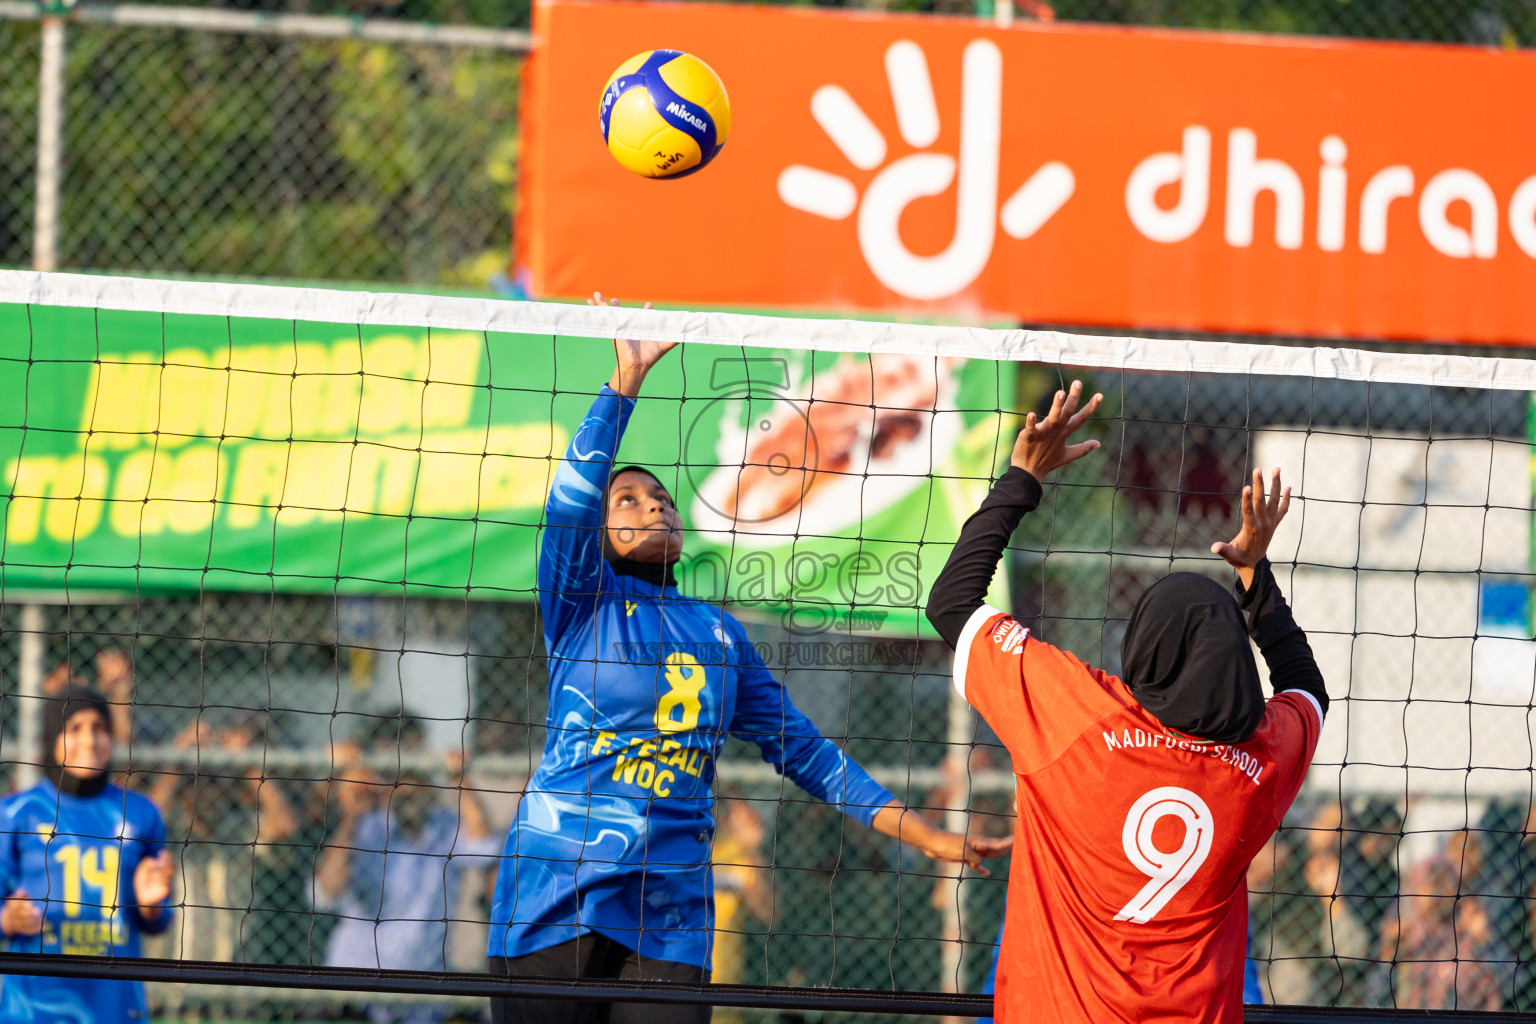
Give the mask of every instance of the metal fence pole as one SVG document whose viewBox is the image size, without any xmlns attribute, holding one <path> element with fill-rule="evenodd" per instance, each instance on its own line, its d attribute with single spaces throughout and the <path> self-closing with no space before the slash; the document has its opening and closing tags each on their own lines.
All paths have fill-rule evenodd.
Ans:
<svg viewBox="0 0 1536 1024">
<path fill-rule="evenodd" d="M 63 98 L 65 82 L 65 6 L 49 5 L 41 22 L 41 42 L 38 97 L 38 129 L 35 192 L 33 264 L 38 271 L 54 271 L 57 267 L 57 245 L 63 137 Z M 42 606 L 31 602 L 22 607 L 18 673 L 19 713 L 15 784 L 20 790 L 35 785 L 42 772 L 36 761 L 41 741 L 43 704 L 42 683 L 45 671 L 44 618 Z"/>
<path fill-rule="evenodd" d="M 41 22 L 41 55 L 39 69 L 38 116 L 33 264 L 37 271 L 57 270 L 57 254 L 60 184 L 62 161 L 65 72 L 65 22 L 62 7 L 50 7 Z"/>
<path fill-rule="evenodd" d="M 44 608 L 34 602 L 21 607 L 20 624 L 21 630 L 18 673 L 19 719 L 14 783 L 17 789 L 29 788 L 39 780 L 42 771 L 36 761 L 40 745 L 43 713 L 42 686 L 45 670 Z"/>
</svg>

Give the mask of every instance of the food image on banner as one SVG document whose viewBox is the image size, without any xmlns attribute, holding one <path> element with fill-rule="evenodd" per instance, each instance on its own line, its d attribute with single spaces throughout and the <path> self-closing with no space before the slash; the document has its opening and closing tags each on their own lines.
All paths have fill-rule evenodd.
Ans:
<svg viewBox="0 0 1536 1024">
<path fill-rule="evenodd" d="M 713 394 L 690 390 L 677 412 L 642 400 L 635 413 L 637 424 L 656 414 L 681 418 L 680 471 L 665 481 L 678 496 L 688 538 L 678 573 L 685 594 L 738 605 L 744 612 L 780 618 L 800 631 L 927 632 L 921 606 L 963 523 L 1009 456 L 1014 416 L 1001 410 L 998 395 L 1012 396 L 1016 368 L 1010 363 L 901 355 L 759 350 L 749 357 L 716 355 L 706 348 L 684 349 L 683 379 L 710 379 Z M 658 431 L 649 444 L 655 466 L 674 462 Z"/>
<path fill-rule="evenodd" d="M 727 409 L 714 457 L 720 464 L 700 482 L 692 510 L 694 526 L 713 533 L 732 533 L 747 545 L 793 538 L 804 532 L 835 533 L 883 511 L 922 485 L 932 470 L 932 452 L 952 452 L 964 428 L 958 414 L 934 411 L 952 406 L 958 383 L 953 370 L 960 361 L 934 359 L 898 355 L 845 356 L 810 380 L 792 382 L 780 396 L 748 393 L 731 397 L 742 402 L 738 409 Z M 687 466 L 703 462 L 690 451 Z"/>
</svg>

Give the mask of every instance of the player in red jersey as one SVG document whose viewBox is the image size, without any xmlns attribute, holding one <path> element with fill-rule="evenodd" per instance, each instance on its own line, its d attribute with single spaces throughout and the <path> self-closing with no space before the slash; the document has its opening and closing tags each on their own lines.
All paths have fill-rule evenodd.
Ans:
<svg viewBox="0 0 1536 1024">
<path fill-rule="evenodd" d="M 1211 547 L 1238 571 L 1237 598 L 1206 576 L 1177 572 L 1150 586 L 1135 606 L 1122 647 L 1123 678 L 1116 678 L 1038 639 L 1009 615 L 983 602 L 1002 550 L 1024 514 L 1038 506 L 1045 475 L 1099 447 L 1096 441 L 1067 444 L 1102 399 L 1097 395 L 1079 411 L 1081 384 L 1075 381 L 1043 420 L 1029 414 L 1007 470 L 966 525 L 929 598 L 927 617 L 955 649 L 954 684 L 995 730 L 1012 755 L 1017 782 L 1017 831 L 995 995 L 998 1022 L 1240 1021 L 1247 915 L 1246 868 L 1280 823 L 1299 790 L 1316 747 L 1329 699 L 1305 635 L 1294 622 L 1264 553 L 1290 501 L 1276 470 L 1268 495 L 1259 470 L 1242 495 L 1243 528 L 1234 540 Z M 1265 657 L 1276 696 L 1264 699 L 1249 637 Z"/>
</svg>

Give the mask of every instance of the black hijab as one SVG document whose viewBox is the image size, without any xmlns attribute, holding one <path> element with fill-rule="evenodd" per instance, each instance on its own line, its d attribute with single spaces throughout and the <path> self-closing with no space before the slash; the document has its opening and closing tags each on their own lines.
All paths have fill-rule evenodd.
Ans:
<svg viewBox="0 0 1536 1024">
<path fill-rule="evenodd" d="M 608 501 L 613 482 L 621 473 L 632 472 L 642 473 L 661 483 L 660 479 L 648 469 L 637 465 L 626 465 L 611 472 L 602 496 L 604 525 L 601 534 L 602 554 L 617 575 L 634 577 L 658 586 L 667 587 L 676 585 L 674 566 L 677 559 L 664 563 L 646 562 L 630 559 L 619 555 L 611 543 L 607 527 Z"/>
<path fill-rule="evenodd" d="M 100 692 L 77 684 L 70 684 L 53 696 L 45 700 L 42 736 L 42 764 L 49 766 L 48 776 L 61 791 L 70 795 L 86 797 L 93 796 L 105 789 L 109 774 L 104 771 L 96 775 L 84 777 L 68 772 L 55 758 L 56 745 L 70 718 L 81 711 L 94 710 L 100 714 L 109 732 L 113 729 L 110 703 Z"/>
<path fill-rule="evenodd" d="M 1261 720 L 1265 704 L 1244 618 L 1234 597 L 1212 579 L 1195 573 L 1179 572 L 1158 581 L 1144 592 L 1132 613 L 1121 647 L 1122 677 L 1141 706 L 1168 728 L 1199 738 L 1222 743 L 1239 743 L 1248 739 Z"/>
</svg>

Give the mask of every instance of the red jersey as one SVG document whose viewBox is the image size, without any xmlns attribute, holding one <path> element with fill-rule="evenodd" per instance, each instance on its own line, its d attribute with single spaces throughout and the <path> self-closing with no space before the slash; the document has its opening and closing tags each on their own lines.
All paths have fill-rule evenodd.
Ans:
<svg viewBox="0 0 1536 1024">
<path fill-rule="evenodd" d="M 995 999 L 997 1021 L 1102 1024 L 1113 1021 L 1195 1021 L 1240 1024 L 1247 929 L 1246 868 L 1283 819 L 1304 780 L 1320 735 L 1323 714 L 1314 696 L 1292 689 L 1269 699 L 1260 725 L 1245 743 L 1233 745 L 1195 740 L 1170 731 L 1139 705 L 1124 682 L 1030 636 L 1027 629 L 998 609 L 984 605 L 968 620 L 955 653 L 954 684 L 999 736 L 1013 757 L 1018 809 L 1004 936 L 998 964 Z"/>
</svg>

